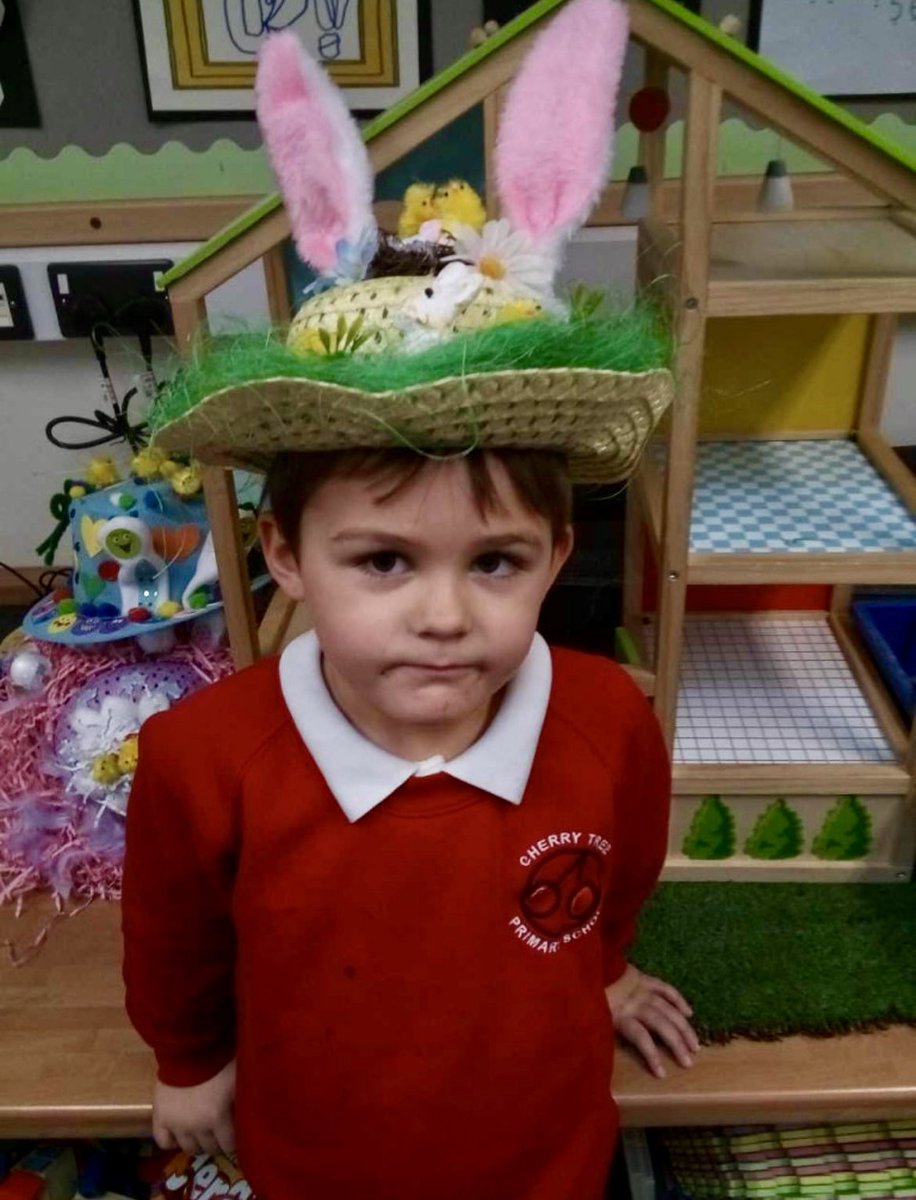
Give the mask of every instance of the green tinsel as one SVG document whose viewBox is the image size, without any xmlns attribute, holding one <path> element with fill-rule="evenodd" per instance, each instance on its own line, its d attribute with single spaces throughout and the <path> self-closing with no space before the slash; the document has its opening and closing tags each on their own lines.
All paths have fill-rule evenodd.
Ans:
<svg viewBox="0 0 916 1200">
<path fill-rule="evenodd" d="M 161 392 L 148 418 L 153 433 L 185 414 L 206 397 L 228 386 L 284 376 L 321 380 L 372 392 L 395 390 L 450 377 L 515 369 L 574 367 L 637 372 L 670 365 L 673 344 L 655 309 L 641 304 L 619 312 L 592 311 L 587 303 L 581 314 L 568 321 L 550 318 L 518 321 L 467 334 L 414 354 L 392 351 L 375 354 L 296 355 L 289 350 L 278 332 L 244 333 L 199 341 L 193 354 Z"/>
</svg>

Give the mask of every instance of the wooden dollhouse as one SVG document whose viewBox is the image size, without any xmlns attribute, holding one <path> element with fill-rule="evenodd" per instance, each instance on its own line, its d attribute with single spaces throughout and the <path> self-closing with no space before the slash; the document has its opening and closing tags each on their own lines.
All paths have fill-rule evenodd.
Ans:
<svg viewBox="0 0 916 1200">
<path fill-rule="evenodd" d="M 678 396 L 669 422 L 649 451 L 629 493 L 623 643 L 633 670 L 653 700 L 674 754 L 675 798 L 667 875 L 674 878 L 908 879 L 916 847 L 914 788 L 916 740 L 865 654 L 849 617 L 854 586 L 916 584 L 916 484 L 879 431 L 897 314 L 916 311 L 916 162 L 904 151 L 672 0 L 630 0 L 631 36 L 644 53 L 646 85 L 667 89 L 681 76 L 686 88 L 686 122 L 680 178 L 664 179 L 665 128 L 641 135 L 640 156 L 649 181 L 650 213 L 638 224 L 637 283 L 658 297 L 678 334 Z M 564 0 L 540 0 L 510 24 L 365 128 L 365 138 L 377 173 L 475 106 L 484 106 L 484 161 L 489 168 L 500 95 L 537 29 Z M 291 229 L 278 195 L 247 212 L 165 276 L 180 345 L 187 346 L 206 318 L 206 296 L 242 268 L 261 259 L 275 322 L 291 317 L 283 247 Z M 279 648 L 309 621 L 278 595 L 257 629 L 243 560 L 231 473 L 213 464 L 205 476 L 233 656 L 239 668 Z M 758 212 L 758 180 L 717 178 L 717 141 L 724 101 L 830 163 L 838 173 L 799 182 L 794 209 Z M 619 186 L 610 186 L 589 223 L 621 223 Z M 397 205 L 378 204 L 379 225 L 393 229 Z M 794 341 L 803 353 L 782 379 L 787 345 Z"/>
</svg>

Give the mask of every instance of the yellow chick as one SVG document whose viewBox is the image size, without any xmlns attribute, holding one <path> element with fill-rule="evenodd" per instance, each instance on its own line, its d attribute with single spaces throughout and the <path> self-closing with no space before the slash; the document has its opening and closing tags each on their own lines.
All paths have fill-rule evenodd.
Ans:
<svg viewBox="0 0 916 1200">
<path fill-rule="evenodd" d="M 98 456 L 91 459 L 85 473 L 86 480 L 95 487 L 104 488 L 121 481 L 121 476 L 112 459 L 107 456 Z"/>
<path fill-rule="evenodd" d="M 157 478 L 160 474 L 162 466 L 165 461 L 165 455 L 159 450 L 146 447 L 138 452 L 132 460 L 131 467 L 132 473 L 139 478 L 148 481 Z"/>
<path fill-rule="evenodd" d="M 479 233 L 487 219 L 486 209 L 480 196 L 465 180 L 453 179 L 436 188 L 433 199 L 434 215 L 441 220 L 445 231 L 454 235 L 458 225 L 467 225 Z"/>
<path fill-rule="evenodd" d="M 133 774 L 136 770 L 138 759 L 138 735 L 131 735 L 123 741 L 117 752 L 117 765 L 122 775 Z"/>
<path fill-rule="evenodd" d="M 202 480 L 198 468 L 194 465 L 177 469 L 170 477 L 170 485 L 177 495 L 187 498 L 195 495 L 202 490 Z"/>
<path fill-rule="evenodd" d="M 436 185 L 425 183 L 413 183 L 406 189 L 403 199 L 403 205 L 398 224 L 398 235 L 403 238 L 417 235 L 423 223 L 436 217 L 433 200 Z"/>
<path fill-rule="evenodd" d="M 115 783 L 121 776 L 122 772 L 119 765 L 119 755 L 113 752 L 109 752 L 100 755 L 93 761 L 91 771 L 92 778 L 99 784 L 108 785 Z"/>
</svg>

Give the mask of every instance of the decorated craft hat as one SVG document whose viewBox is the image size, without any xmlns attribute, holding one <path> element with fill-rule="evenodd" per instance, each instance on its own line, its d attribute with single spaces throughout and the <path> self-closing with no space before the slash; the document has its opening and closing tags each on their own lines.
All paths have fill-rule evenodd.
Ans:
<svg viewBox="0 0 916 1200">
<path fill-rule="evenodd" d="M 34 606 L 24 618 L 23 628 L 32 638 L 72 645 L 88 645 L 158 632 L 221 608 L 216 562 L 202 492 L 186 497 L 177 494 L 167 478 L 147 482 L 131 479 L 70 500 L 69 522 L 74 558 L 72 588 L 57 590 Z"/>
<path fill-rule="evenodd" d="M 559 301 L 553 289 L 565 242 L 584 222 L 603 189 L 610 167 L 614 105 L 628 37 L 625 7 L 617 0 L 570 0 L 535 43 L 513 82 L 502 109 L 495 158 L 495 181 L 504 217 L 487 223 L 479 200 L 466 185 L 429 189 L 417 233 L 396 239 L 377 230 L 372 206 L 373 178 L 363 139 L 337 89 L 288 32 L 271 37 L 263 48 L 257 79 L 258 116 L 286 204 L 297 250 L 319 276 L 289 329 L 286 345 L 260 335 L 204 348 L 180 372 L 151 414 L 154 443 L 166 450 L 181 449 L 207 461 L 265 468 L 278 451 L 404 446 L 426 453 L 462 453 L 474 448 L 529 447 L 564 451 L 574 480 L 613 481 L 629 476 L 673 394 L 669 339 L 648 309 L 611 314 Z"/>
</svg>

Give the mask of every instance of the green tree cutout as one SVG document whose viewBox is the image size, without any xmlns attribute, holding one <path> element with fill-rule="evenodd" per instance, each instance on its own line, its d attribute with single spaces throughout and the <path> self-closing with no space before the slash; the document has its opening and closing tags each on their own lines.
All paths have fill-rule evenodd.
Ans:
<svg viewBox="0 0 916 1200">
<path fill-rule="evenodd" d="M 730 858 L 735 852 L 735 826 L 733 814 L 718 795 L 710 795 L 705 797 L 695 812 L 682 846 L 682 853 L 689 858 L 709 860 Z"/>
<path fill-rule="evenodd" d="M 801 820 L 797 813 L 787 805 L 783 798 L 778 798 L 771 803 L 759 817 L 743 848 L 747 855 L 755 859 L 772 860 L 792 858 L 801 854 L 804 846 L 804 833 Z"/>
<path fill-rule="evenodd" d="M 867 856 L 872 846 L 871 815 L 855 794 L 839 797 L 826 816 L 820 831 L 813 842 L 812 851 L 815 856 L 827 860 L 850 860 Z"/>
</svg>

